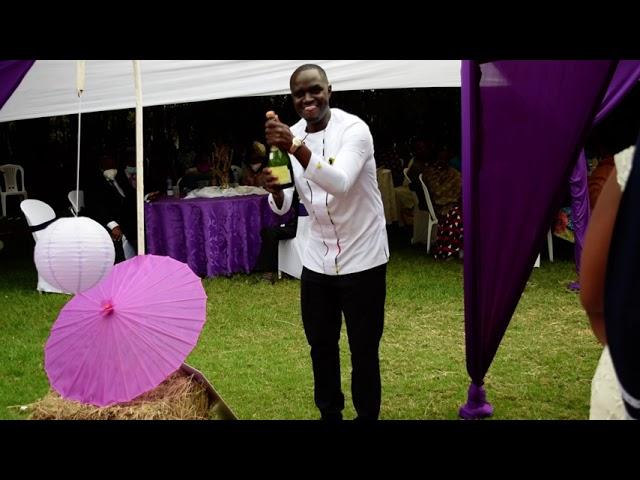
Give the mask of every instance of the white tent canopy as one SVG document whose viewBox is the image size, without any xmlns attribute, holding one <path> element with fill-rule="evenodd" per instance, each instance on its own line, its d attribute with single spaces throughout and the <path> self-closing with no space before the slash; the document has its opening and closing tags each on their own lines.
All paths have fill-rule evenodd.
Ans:
<svg viewBox="0 0 640 480">
<path fill-rule="evenodd" d="M 461 87 L 460 60 L 202 60 L 141 60 L 143 105 L 147 106 L 193 102 L 225 98 L 289 94 L 288 85 L 290 75 L 296 67 L 304 63 L 320 64 L 326 71 L 334 91 L 401 88 L 440 87 Z M 0 122 L 16 120 L 78 113 L 78 99 L 76 91 L 76 62 L 72 60 L 42 60 L 36 62 L 0 111 Z M 87 60 L 85 90 L 82 99 L 82 112 L 91 112 L 122 109 L 136 107 L 131 60 Z"/>
</svg>

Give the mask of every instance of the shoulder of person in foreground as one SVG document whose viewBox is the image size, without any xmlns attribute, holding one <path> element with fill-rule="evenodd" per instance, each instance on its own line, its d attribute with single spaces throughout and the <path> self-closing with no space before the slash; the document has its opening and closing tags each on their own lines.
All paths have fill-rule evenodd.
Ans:
<svg viewBox="0 0 640 480">
<path fill-rule="evenodd" d="M 605 276 L 610 245 L 621 196 L 621 191 L 616 178 L 616 174 L 614 170 L 607 180 L 591 216 L 585 237 L 580 266 L 580 299 L 584 309 L 590 321 L 594 334 L 602 344 L 606 344 L 606 336 L 604 326 L 604 296 Z"/>
</svg>

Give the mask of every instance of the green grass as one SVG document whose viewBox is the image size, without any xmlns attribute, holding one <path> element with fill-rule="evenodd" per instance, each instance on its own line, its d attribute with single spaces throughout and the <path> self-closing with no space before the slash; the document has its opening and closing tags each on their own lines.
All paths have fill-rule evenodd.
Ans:
<svg viewBox="0 0 640 480">
<path fill-rule="evenodd" d="M 186 361 L 204 373 L 227 403 L 241 419 L 314 419 L 319 416 L 313 403 L 313 386 L 308 348 L 300 320 L 299 282 L 288 278 L 272 286 L 255 275 L 237 275 L 230 278 L 207 279 L 203 282 L 208 295 L 207 320 L 197 345 Z M 422 247 L 393 248 L 388 271 L 385 328 L 380 351 L 383 390 L 382 419 L 456 419 L 458 407 L 465 401 L 469 379 L 465 369 L 462 262 L 437 262 L 427 257 Z M 566 290 L 565 285 L 576 278 L 572 262 L 566 260 L 553 263 L 546 262 L 533 273 L 485 381 L 489 401 L 495 406 L 494 419 L 588 419 L 590 383 L 600 350 L 589 328 L 577 295 Z M 6 249 L 0 255 L 0 342 L 0 419 L 26 418 L 17 408 L 45 396 L 49 386 L 43 367 L 43 348 L 52 325 L 69 296 L 36 293 L 36 272 L 30 257 L 15 258 Z M 344 327 L 341 338 L 343 387 L 346 399 L 345 418 L 355 417 L 350 394 L 350 364 Z"/>
</svg>

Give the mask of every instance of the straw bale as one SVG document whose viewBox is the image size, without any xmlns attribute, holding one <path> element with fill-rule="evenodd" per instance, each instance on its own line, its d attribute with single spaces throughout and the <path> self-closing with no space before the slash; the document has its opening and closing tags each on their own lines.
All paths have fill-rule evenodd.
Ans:
<svg viewBox="0 0 640 480">
<path fill-rule="evenodd" d="M 210 397 L 204 385 L 182 370 L 177 370 L 156 388 L 143 394 L 131 401 L 106 407 L 100 407 L 64 399 L 52 389 L 43 399 L 27 406 L 30 413 L 29 419 L 42 420 L 149 420 L 171 419 L 173 420 L 188 419 L 194 420 L 214 418 L 210 411 L 213 405 Z"/>
</svg>

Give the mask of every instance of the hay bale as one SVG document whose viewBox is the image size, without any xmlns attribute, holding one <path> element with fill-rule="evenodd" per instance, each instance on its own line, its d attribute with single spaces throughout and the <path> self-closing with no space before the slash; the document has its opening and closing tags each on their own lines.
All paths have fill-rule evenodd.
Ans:
<svg viewBox="0 0 640 480">
<path fill-rule="evenodd" d="M 192 375 L 180 369 L 170 376 L 156 388 L 143 394 L 131 401 L 106 407 L 98 407 L 91 405 L 63 399 L 58 393 L 52 390 L 42 399 L 28 406 L 31 413 L 28 419 L 41 420 L 131 420 L 188 419 L 195 420 L 212 418 L 210 411 L 212 400 L 205 386 Z"/>
</svg>

